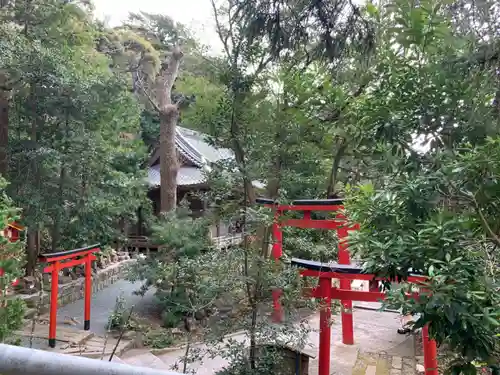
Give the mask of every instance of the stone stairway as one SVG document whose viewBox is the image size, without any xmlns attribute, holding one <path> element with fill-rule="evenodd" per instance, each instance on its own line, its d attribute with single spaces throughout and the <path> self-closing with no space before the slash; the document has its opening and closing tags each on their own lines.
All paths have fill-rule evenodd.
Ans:
<svg viewBox="0 0 500 375">
<path fill-rule="evenodd" d="M 168 370 L 182 373 L 183 367 L 181 360 L 185 354 L 185 347 L 178 347 L 178 348 L 151 350 L 145 348 L 141 349 L 132 349 L 127 351 L 120 356 L 121 361 L 134 366 L 147 367 L 162 370 Z M 188 364 L 188 371 L 197 375 L 212 375 L 229 365 L 228 360 L 219 356 L 213 357 L 205 355 L 202 361 L 197 361 Z M 247 342 L 247 335 L 241 331 L 227 336 L 224 341 L 229 340 L 242 343 Z M 193 348 L 203 353 L 207 351 L 206 345 L 202 344 L 193 344 Z"/>
<path fill-rule="evenodd" d="M 113 337 L 106 338 L 101 336 L 96 335 L 92 332 L 61 325 L 57 327 L 56 336 L 56 347 L 52 348 L 48 347 L 48 334 L 49 328 L 47 324 L 37 323 L 33 329 L 30 325 L 26 325 L 23 330 L 16 332 L 15 335 L 20 338 L 22 346 L 65 354 L 97 359 L 103 357 L 104 359 L 109 358 L 116 346 L 115 356 L 120 356 L 127 350 L 132 348 L 134 343 L 131 339 L 122 339 L 119 343 L 117 338 Z"/>
</svg>

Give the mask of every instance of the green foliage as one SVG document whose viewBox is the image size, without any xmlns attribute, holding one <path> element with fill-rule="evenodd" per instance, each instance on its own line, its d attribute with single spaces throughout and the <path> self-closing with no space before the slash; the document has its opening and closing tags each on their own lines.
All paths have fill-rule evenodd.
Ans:
<svg viewBox="0 0 500 375">
<path fill-rule="evenodd" d="M 11 28 L 2 38 L 8 59 L 0 61 L 0 68 L 17 80 L 12 92 L 9 131 L 9 178 L 11 182 L 9 192 L 17 205 L 23 208 L 23 220 L 32 230 L 41 230 L 50 235 L 42 246 L 46 248 L 65 249 L 95 242 L 110 243 L 119 236 L 118 219 L 135 219 L 137 208 L 147 202 L 142 164 L 146 157 L 146 149 L 138 138 L 140 106 L 128 89 L 126 75 L 109 70 L 108 56 L 95 50 L 94 40 L 100 37 L 100 29 L 91 21 L 85 5 L 71 3 L 63 4 L 54 0 L 35 0 L 27 8 L 19 2 L 12 2 L 11 12 L 5 12 L 1 15 L 13 25 L 25 24 L 24 32 Z"/>
<path fill-rule="evenodd" d="M 24 245 L 21 241 L 11 242 L 4 236 L 0 236 L 0 336 L 0 342 L 4 342 L 13 332 L 22 326 L 25 307 L 23 300 L 15 298 L 8 298 L 6 289 L 10 289 L 13 281 L 23 275 L 24 253 Z M 19 210 L 15 208 L 12 201 L 6 193 L 7 182 L 0 176 L 0 222 L 5 229 L 6 224 L 14 221 L 18 218 Z"/>
<path fill-rule="evenodd" d="M 209 228 L 207 218 L 192 219 L 181 212 L 180 214 L 174 213 L 158 220 L 157 224 L 153 226 L 153 237 L 156 243 L 162 246 L 156 254 L 139 261 L 130 274 L 130 280 L 145 280 L 145 289 L 151 286 L 156 286 L 156 297 L 163 312 L 163 319 L 165 327 L 175 327 L 186 316 L 190 316 L 209 306 L 212 296 L 210 290 L 196 290 L 204 285 L 210 284 L 212 280 L 206 278 L 220 274 L 208 268 L 215 261 L 209 258 L 215 255 L 207 251 L 211 248 L 208 234 Z M 201 303 L 200 307 L 193 306 L 194 303 Z"/>
<path fill-rule="evenodd" d="M 123 293 L 117 297 L 114 309 L 112 313 L 108 319 L 107 330 L 125 330 L 131 328 L 126 324 L 130 322 L 129 314 L 130 312 L 130 308 L 127 308 L 126 301 L 124 297 Z"/>
<path fill-rule="evenodd" d="M 10 106 L 9 132 L 9 186 L 0 188 L 13 198 L 1 200 L 4 221 L 15 216 L 10 207 L 19 206 L 30 229 L 43 231 L 43 248 L 68 248 L 92 242 L 110 243 L 120 235 L 118 220 L 134 222 L 138 207 L 149 217 L 144 161 L 158 140 L 159 123 L 144 92 L 149 89 L 171 44 L 181 41 L 186 57 L 172 97 L 196 103 L 182 113 L 182 125 L 207 133 L 214 146 L 232 149 L 235 159 L 214 164 L 208 176 L 211 190 L 207 195 L 214 214 L 194 220 L 181 211 L 154 222 L 152 238 L 163 247 L 155 256 L 139 261 L 130 278 L 145 280 L 144 290 L 155 285 L 166 327 L 176 327 L 181 320 L 217 317 L 222 302 L 241 305 L 223 329 L 246 328 L 254 347 L 257 336 L 275 339 L 279 331 L 264 319 L 273 287 L 284 289 L 283 302 L 293 316 L 301 299 L 295 270 L 275 264 L 268 252 L 270 212 L 252 205 L 257 194 L 282 201 L 348 194 L 347 212 L 352 220 L 361 224 L 361 230 L 352 236 L 352 251 L 364 260 L 367 270 L 384 277 L 406 279 L 411 268 L 429 275 L 428 292 L 418 303 L 404 296 L 409 284 L 391 295 L 390 303 L 421 316 L 416 327 L 429 323 L 432 336 L 455 351 L 454 371 L 472 369 L 471 360 L 498 362 L 499 276 L 500 223 L 498 219 L 500 166 L 498 64 L 498 12 L 490 1 L 421 1 L 395 0 L 380 6 L 372 2 L 359 7 L 350 2 L 227 1 L 216 13 L 217 28 L 224 52 L 217 57 L 203 55 L 202 47 L 187 28 L 166 16 L 143 13 L 133 14 L 125 25 L 111 30 L 93 20 L 85 3 L 50 0 L 31 0 L 28 5 L 15 1 L 0 10 L 0 66 L 1 94 L 8 94 Z M 331 232 L 285 229 L 284 238 L 285 254 L 327 261 L 336 258 L 336 239 Z M 241 245 L 223 253 L 211 247 L 208 231 L 213 219 L 239 220 L 248 236 Z M 223 332 L 212 331 L 214 350 L 232 359 L 237 373 L 266 373 L 266 360 L 257 363 L 242 345 L 216 343 Z M 21 274 L 22 245 L 5 243 L 0 266 L 7 270 L 1 281 L 5 284 Z M 9 301 L 10 310 L 2 321 L 21 316 L 16 302 Z M 115 314 L 111 319 L 114 326 L 123 325 L 123 314 Z M 149 338 L 152 345 L 163 346 L 164 335 Z M 289 325 L 284 326 L 294 338 L 302 335 Z M 261 190 L 252 186 L 256 180 L 266 185 Z"/>
<path fill-rule="evenodd" d="M 496 215 L 498 205 L 497 162 L 499 147 L 498 114 L 493 110 L 492 101 L 497 89 L 496 71 L 487 64 L 479 64 L 472 59 L 465 63 L 459 55 L 463 53 L 464 39 L 450 31 L 455 25 L 441 7 L 447 4 L 426 2 L 416 7 L 405 1 L 396 1 L 389 5 L 387 14 L 381 11 L 377 16 L 384 27 L 380 37 L 398 41 L 398 49 L 391 47 L 380 51 L 376 68 L 380 78 L 366 93 L 353 102 L 349 112 L 350 121 L 355 122 L 359 132 L 371 147 L 361 150 L 370 167 L 367 176 L 372 182 L 348 187 L 347 212 L 350 220 L 360 224 L 361 229 L 350 236 L 351 251 L 363 260 L 367 271 L 391 279 L 403 279 L 403 288 L 392 292 L 388 303 L 409 313 L 420 314 L 414 329 L 429 324 L 431 335 L 451 352 L 450 370 L 454 373 L 475 373 L 474 359 L 495 365 L 499 359 L 498 333 L 500 321 L 498 271 L 500 260 L 497 249 L 499 224 Z M 429 277 L 420 299 L 414 300 L 403 293 L 411 291 L 411 285 L 405 282 L 410 272 L 420 272 Z M 420 146 L 414 138 L 418 136 L 424 142 Z"/>
<path fill-rule="evenodd" d="M 166 348 L 170 346 L 174 343 L 174 339 L 170 333 L 166 330 L 158 329 L 153 329 L 155 330 L 148 331 L 144 339 L 143 344 L 150 348 L 161 349 Z"/>
</svg>

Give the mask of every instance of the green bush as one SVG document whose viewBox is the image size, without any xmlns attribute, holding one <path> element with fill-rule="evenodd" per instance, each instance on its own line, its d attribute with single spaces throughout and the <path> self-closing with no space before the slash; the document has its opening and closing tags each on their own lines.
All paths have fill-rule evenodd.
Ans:
<svg viewBox="0 0 500 375">
<path fill-rule="evenodd" d="M 21 241 L 11 242 L 6 238 L 2 236 L 0 238 L 0 269 L 3 271 L 0 277 L 0 343 L 9 338 L 13 331 L 17 330 L 22 326 L 24 314 L 25 306 L 24 302 L 18 299 L 7 298 L 7 290 L 11 285 L 13 281 L 23 275 L 24 255 L 24 245 Z M 18 217 L 19 210 L 13 207 L 12 201 L 5 192 L 7 183 L 4 179 L 0 177 L 0 222 L 2 226 L 1 231 L 10 222 L 15 221 Z"/>
</svg>

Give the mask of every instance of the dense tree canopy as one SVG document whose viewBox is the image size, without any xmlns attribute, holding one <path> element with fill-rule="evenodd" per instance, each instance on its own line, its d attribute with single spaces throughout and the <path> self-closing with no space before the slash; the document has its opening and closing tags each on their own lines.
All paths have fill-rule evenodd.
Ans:
<svg viewBox="0 0 500 375">
<path fill-rule="evenodd" d="M 211 56 L 188 28 L 165 15 L 138 13 L 114 29 L 95 19 L 88 1 L 14 0 L 0 2 L 0 173 L 10 183 L 4 187 L 6 207 L 20 207 L 22 222 L 27 225 L 27 272 L 32 274 L 37 251 L 63 249 L 96 242 L 112 245 L 121 235 L 119 220 L 134 221 L 139 206 L 148 212 L 145 160 L 158 144 L 162 131 L 175 129 L 176 123 L 206 133 L 211 144 L 233 150 L 234 159 L 212 165 L 207 175 L 211 189 L 203 198 L 210 209 L 203 220 L 192 224 L 189 217 L 174 213 L 151 227 L 167 249 L 136 273 L 150 284 L 160 279 L 159 294 L 167 307 L 177 306 L 176 314 L 192 315 L 208 305 L 233 283 L 248 304 L 253 344 L 259 327 L 256 315 L 260 303 L 268 300 L 273 276 L 288 293 L 284 299 L 298 296 L 287 267 L 269 262 L 270 213 L 254 204 L 258 194 L 282 201 L 299 198 L 345 197 L 348 216 L 362 227 L 352 238 L 352 250 L 370 271 L 382 276 L 406 278 L 409 268 L 428 274 L 430 292 L 418 304 L 398 293 L 390 301 L 407 311 L 421 314 L 416 327 L 429 323 L 431 335 L 454 351 L 456 369 L 468 369 L 472 360 L 498 362 L 499 306 L 500 187 L 498 179 L 500 158 L 499 8 L 495 1 L 398 0 L 374 2 L 330 1 L 211 0 L 214 24 L 223 49 Z M 225 263 L 214 256 L 205 235 L 211 222 L 223 217 L 240 220 L 248 236 Z M 287 230 L 284 242 L 288 254 L 326 260 L 334 259 L 336 239 L 330 233 Z M 226 279 L 204 278 L 213 288 L 187 288 L 200 276 L 191 273 L 203 261 L 207 273 L 225 274 Z M 159 97 L 158 91 L 171 64 L 180 63 L 167 90 Z M 175 106 L 175 116 L 166 121 L 161 103 Z M 182 62 L 171 58 L 182 51 Z"/>
</svg>

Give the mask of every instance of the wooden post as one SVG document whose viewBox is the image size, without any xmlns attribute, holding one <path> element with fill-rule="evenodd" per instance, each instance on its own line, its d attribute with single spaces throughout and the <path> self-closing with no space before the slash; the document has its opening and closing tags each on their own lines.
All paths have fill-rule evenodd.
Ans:
<svg viewBox="0 0 500 375">
<path fill-rule="evenodd" d="M 70 268 L 79 265 L 84 264 L 85 268 L 85 276 L 84 315 L 84 330 L 90 330 L 90 308 L 92 289 L 92 273 L 91 262 L 96 259 L 94 253 L 100 251 L 99 244 L 88 246 L 88 247 L 48 254 L 42 254 L 39 258 L 40 262 L 49 264 L 43 271 L 47 273 L 51 272 L 51 288 L 50 307 L 49 330 L 49 346 L 55 348 L 56 336 L 58 297 L 58 291 L 59 271 L 66 268 Z"/>
<path fill-rule="evenodd" d="M 55 261 L 52 266 L 51 279 L 51 289 L 50 306 L 49 329 L 49 345 L 51 348 L 55 348 L 56 342 L 56 336 L 57 314 L 58 300 L 59 266 L 59 261 Z"/>
<path fill-rule="evenodd" d="M 438 375 L 437 350 L 436 341 L 429 338 L 429 329 L 427 324 L 422 329 L 424 359 L 425 375 Z"/>
<path fill-rule="evenodd" d="M 352 300 L 342 300 L 341 303 L 342 338 L 342 342 L 346 345 L 354 345 L 354 334 L 352 308 Z M 337 234 L 339 243 L 338 254 L 338 263 L 344 265 L 350 265 L 350 257 L 347 240 L 348 233 L 348 229 L 345 225 L 337 228 Z M 347 279 L 340 279 L 340 289 L 345 290 L 351 290 L 351 280 Z M 337 215 L 337 219 L 346 219 L 343 215 Z"/>
<path fill-rule="evenodd" d="M 275 214 L 275 218 L 274 222 L 272 226 L 273 242 L 272 249 L 272 255 L 277 263 L 281 257 L 283 253 L 282 244 L 282 231 L 279 222 L 281 212 L 278 209 Z M 280 289 L 275 289 L 272 291 L 273 307 L 274 311 L 273 316 L 273 321 L 278 323 L 283 321 L 283 315 L 284 315 L 280 301 L 281 293 Z"/>
<path fill-rule="evenodd" d="M 85 289 L 84 294 L 85 292 L 84 299 L 85 297 L 84 304 L 84 330 L 90 330 L 91 297 L 92 293 L 92 269 L 91 265 L 92 257 L 92 253 L 88 253 L 85 257 Z"/>
<path fill-rule="evenodd" d="M 330 325 L 331 317 L 331 291 L 332 279 L 327 277 L 322 277 L 319 281 L 319 287 L 322 299 L 322 306 L 320 312 L 320 327 L 319 348 L 319 352 L 318 375 L 329 375 L 330 371 L 331 329 Z"/>
</svg>

